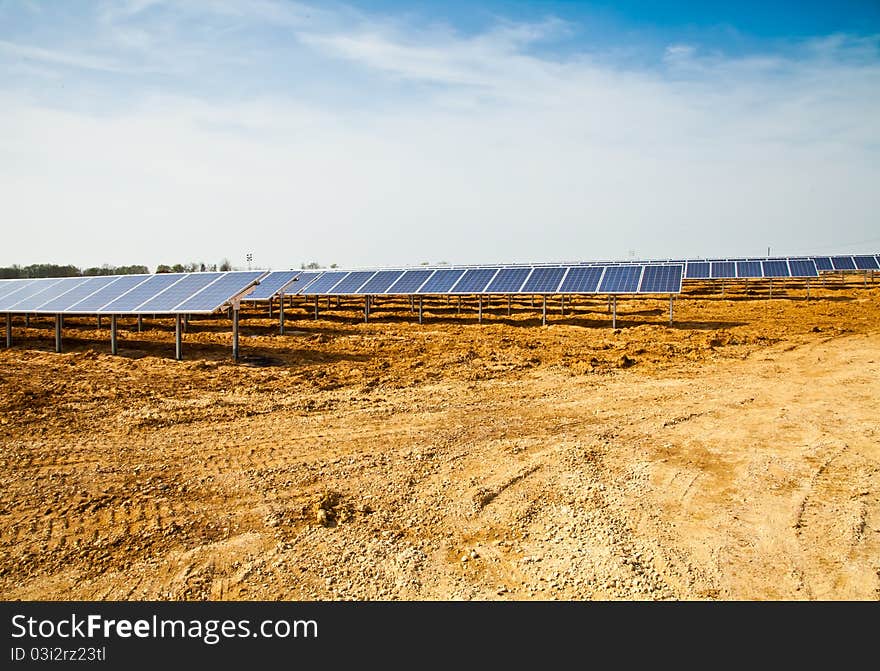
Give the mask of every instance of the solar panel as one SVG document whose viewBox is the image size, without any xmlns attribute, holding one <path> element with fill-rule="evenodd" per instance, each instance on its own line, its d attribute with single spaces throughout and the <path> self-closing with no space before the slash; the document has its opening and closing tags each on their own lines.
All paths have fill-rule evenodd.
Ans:
<svg viewBox="0 0 880 671">
<path fill-rule="evenodd" d="M 294 270 L 287 270 L 283 271 L 271 271 L 265 278 L 261 279 L 260 284 L 247 296 L 247 300 L 268 300 L 273 298 L 289 285 L 296 278 L 303 273 L 302 271 Z"/>
<path fill-rule="evenodd" d="M 759 278 L 763 276 L 762 265 L 761 261 L 738 261 L 736 264 L 736 275 L 740 278 Z"/>
<path fill-rule="evenodd" d="M 18 302 L 10 305 L 11 309 L 22 312 L 35 312 L 39 306 L 64 294 L 85 281 L 85 278 L 79 277 L 68 277 L 59 279 L 50 286 L 46 286 L 40 291 L 25 298 L 21 298 Z M 10 302 L 14 301 L 15 297 L 11 297 Z"/>
<path fill-rule="evenodd" d="M 686 271 L 686 279 L 710 279 L 710 262 L 698 261 L 695 262 L 687 262 Z"/>
<path fill-rule="evenodd" d="M 566 273 L 567 268 L 563 267 L 536 267 L 529 276 L 521 288 L 521 293 L 534 293 L 538 294 L 547 293 L 556 293 L 562 280 Z"/>
<path fill-rule="evenodd" d="M 526 279 L 533 270 L 528 267 L 523 267 L 519 268 L 506 268 L 500 270 L 486 287 L 485 293 L 518 293 Z"/>
<path fill-rule="evenodd" d="M 91 314 L 97 313 L 104 305 L 137 286 L 148 281 L 151 275 L 126 275 L 117 277 L 114 281 L 79 301 L 68 306 L 64 312 L 68 313 Z"/>
<path fill-rule="evenodd" d="M 855 256 L 853 258 L 857 269 L 864 270 L 877 270 L 880 266 L 877 261 L 873 256 L 863 255 Z"/>
<path fill-rule="evenodd" d="M 38 311 L 42 313 L 58 313 L 65 312 L 69 307 L 106 286 L 117 280 L 119 276 L 94 276 L 87 279 L 76 287 L 57 297 L 41 305 Z"/>
<path fill-rule="evenodd" d="M 730 278 L 736 277 L 736 273 L 735 262 L 725 261 L 720 262 L 711 262 L 711 275 L 712 279 Z"/>
<path fill-rule="evenodd" d="M 43 292 L 58 284 L 62 278 L 47 278 L 45 279 L 37 279 L 24 286 L 20 291 L 12 292 L 2 299 L 0 299 L 0 310 L 10 311 L 19 304 L 28 302 L 33 298 L 38 296 Z"/>
<path fill-rule="evenodd" d="M 411 294 L 416 292 L 435 271 L 426 269 L 421 269 L 417 270 L 409 270 L 403 273 L 388 289 L 386 293 L 392 294 L 396 293 L 403 294 Z"/>
<path fill-rule="evenodd" d="M 831 263 L 834 270 L 855 270 L 856 266 L 852 256 L 835 256 L 831 258 Z"/>
<path fill-rule="evenodd" d="M 325 272 L 302 290 L 297 292 L 305 295 L 322 295 L 327 293 L 332 287 L 349 274 L 348 271 L 336 271 L 332 272 Z"/>
<path fill-rule="evenodd" d="M 645 267 L 638 293 L 680 293 L 682 282 L 682 266 L 678 265 L 649 265 Z"/>
<path fill-rule="evenodd" d="M 2 284 L 0 284 L 0 299 L 2 299 L 14 292 L 20 291 L 26 286 L 35 280 L 29 279 L 8 279 L 6 280 L 2 280 Z"/>
<path fill-rule="evenodd" d="M 176 273 L 158 274 L 150 276 L 147 280 L 124 294 L 117 297 L 101 308 L 101 312 L 122 313 L 135 311 L 144 302 L 183 278 L 186 274 Z"/>
<path fill-rule="evenodd" d="M 165 290 L 139 305 L 136 309 L 140 312 L 151 312 L 160 313 L 173 311 L 176 306 L 222 277 L 223 273 L 213 272 L 194 273 L 184 277 Z"/>
<path fill-rule="evenodd" d="M 833 268 L 830 257 L 813 257 L 817 270 L 822 271 L 829 271 L 833 270 Z"/>
<path fill-rule="evenodd" d="M 487 285 L 493 278 L 495 274 L 499 272 L 499 268 L 473 268 L 466 271 L 456 284 L 450 289 L 450 293 L 483 293 Z"/>
<path fill-rule="evenodd" d="M 638 292 L 639 282 L 642 274 L 643 266 L 607 266 L 598 290 L 599 293 L 634 293 Z"/>
<path fill-rule="evenodd" d="M 787 262 L 784 260 L 766 260 L 762 262 L 764 272 L 764 276 L 769 278 L 776 277 L 791 277 Z"/>
<path fill-rule="evenodd" d="M 817 277 L 819 273 L 818 272 L 814 261 L 805 259 L 789 259 L 789 266 L 792 277 Z"/>
<path fill-rule="evenodd" d="M 377 273 L 371 270 L 369 271 L 355 271 L 350 273 L 343 279 L 331 288 L 327 293 L 339 295 L 349 294 L 348 295 L 357 293 L 357 290 L 369 279 Z"/>
<path fill-rule="evenodd" d="M 305 289 L 324 274 L 324 271 L 314 272 L 306 271 L 300 273 L 290 285 L 284 290 L 286 294 L 302 294 Z M 248 299 L 251 297 L 248 294 Z"/>
<path fill-rule="evenodd" d="M 562 294 L 577 293 L 595 293 L 598 287 L 603 272 L 605 268 L 601 266 L 595 266 L 591 267 L 574 267 L 570 268 L 559 288 L 558 292 Z"/>
<path fill-rule="evenodd" d="M 357 293 L 362 294 L 382 294 L 405 273 L 401 270 L 387 270 L 383 271 L 379 271 L 360 288 Z"/>
<path fill-rule="evenodd" d="M 450 288 L 455 284 L 466 271 L 462 269 L 439 269 L 418 289 L 416 293 L 421 294 L 443 294 L 449 292 Z"/>
<path fill-rule="evenodd" d="M 197 292 L 174 308 L 174 312 L 181 313 L 210 313 L 217 310 L 234 298 L 244 292 L 264 275 L 265 271 L 238 271 L 224 273 L 220 278 L 201 290 Z"/>
</svg>

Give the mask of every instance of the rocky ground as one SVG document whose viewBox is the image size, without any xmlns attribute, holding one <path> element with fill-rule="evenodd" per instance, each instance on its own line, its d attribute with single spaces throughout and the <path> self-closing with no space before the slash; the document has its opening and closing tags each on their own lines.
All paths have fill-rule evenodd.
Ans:
<svg viewBox="0 0 880 671">
<path fill-rule="evenodd" d="M 110 356 L 106 324 L 98 331 L 94 319 L 67 319 L 63 354 L 55 354 L 50 320 L 15 321 L 14 348 L 0 352 L 0 598 L 10 599 L 565 600 L 878 600 L 880 590 L 880 284 L 855 279 L 812 287 L 809 302 L 801 287 L 742 287 L 727 287 L 723 296 L 693 288 L 675 303 L 674 325 L 668 325 L 668 300 L 620 300 L 617 329 L 612 331 L 606 301 L 578 299 L 562 314 L 557 300 L 551 303 L 548 327 L 541 326 L 540 303 L 490 304 L 478 325 L 474 303 L 430 303 L 420 326 L 406 302 L 379 302 L 366 324 L 357 304 L 324 305 L 316 322 L 308 305 L 288 307 L 285 337 L 262 308 L 242 319 L 242 363 L 231 362 L 228 320 L 192 320 L 184 340 L 185 361 L 173 361 L 173 328 L 169 320 L 147 320 L 141 333 L 123 319 L 119 356 Z"/>
</svg>

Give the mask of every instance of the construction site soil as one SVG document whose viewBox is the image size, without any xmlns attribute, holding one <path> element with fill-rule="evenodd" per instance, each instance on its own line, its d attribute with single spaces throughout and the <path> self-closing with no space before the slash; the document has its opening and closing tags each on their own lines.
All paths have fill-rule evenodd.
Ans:
<svg viewBox="0 0 880 671">
<path fill-rule="evenodd" d="M 15 317 L 13 348 L 0 350 L 0 595 L 5 600 L 872 600 L 880 596 L 880 285 L 860 276 L 814 284 L 808 301 L 802 285 L 736 287 L 690 288 L 676 302 L 671 326 L 668 299 L 620 299 L 615 330 L 605 300 L 578 298 L 561 314 L 558 298 L 551 301 L 547 327 L 541 325 L 541 301 L 517 301 L 508 317 L 506 299 L 493 299 L 478 324 L 474 302 L 429 301 L 421 326 L 406 300 L 377 302 L 365 324 L 360 302 L 323 303 L 316 321 L 310 304 L 287 307 L 285 336 L 264 306 L 247 307 L 241 322 L 241 361 L 231 360 L 231 328 L 227 315 L 190 321 L 183 343 L 184 361 L 175 361 L 173 321 L 149 318 L 138 333 L 133 318 L 120 319 L 119 356 L 111 356 L 107 322 L 74 317 L 64 321 L 64 352 L 56 354 L 52 319 Z"/>
</svg>

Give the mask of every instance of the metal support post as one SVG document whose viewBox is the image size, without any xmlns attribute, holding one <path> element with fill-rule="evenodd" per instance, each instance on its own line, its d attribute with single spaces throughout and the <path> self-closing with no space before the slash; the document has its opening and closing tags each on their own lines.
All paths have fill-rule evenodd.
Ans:
<svg viewBox="0 0 880 671">
<path fill-rule="evenodd" d="M 182 360 L 182 316 L 179 314 L 175 314 L 175 357 L 178 361 Z"/>
<path fill-rule="evenodd" d="M 509 294 L 508 296 L 507 309 L 507 316 L 510 317 L 512 312 L 512 298 Z"/>
<path fill-rule="evenodd" d="M 189 316 L 190 315 L 186 314 L 183 317 L 183 324 L 184 332 L 188 332 L 189 326 Z"/>
<path fill-rule="evenodd" d="M 318 321 L 319 315 L 319 300 L 317 296 L 315 296 L 314 301 L 314 319 Z"/>
<path fill-rule="evenodd" d="M 546 295 L 542 297 L 542 325 L 546 326 L 547 322 L 547 299 Z"/>
<path fill-rule="evenodd" d="M 25 324 L 26 328 L 30 328 L 30 316 L 31 315 L 27 314 L 25 316 Z"/>
<path fill-rule="evenodd" d="M 233 329 L 232 336 L 232 345 L 233 359 L 236 364 L 239 360 L 239 310 L 238 306 L 234 306 L 233 311 L 233 316 L 232 325 Z"/>
<path fill-rule="evenodd" d="M 462 297 L 460 296 L 458 296 L 458 303 L 457 310 L 457 314 L 461 314 L 462 301 Z"/>
<path fill-rule="evenodd" d="M 483 303 L 483 299 L 482 295 L 478 295 L 478 323 L 482 323 Z"/>
<path fill-rule="evenodd" d="M 62 318 L 60 314 L 56 314 L 55 319 L 55 347 L 56 353 L 62 353 Z"/>
<path fill-rule="evenodd" d="M 612 310 L 612 329 L 616 329 L 617 312 L 616 307 L 616 296 L 617 295 L 613 296 L 612 305 L 613 305 Z"/>
<path fill-rule="evenodd" d="M 810 282 L 809 278 L 806 278 L 806 299 L 809 300 L 810 298 Z"/>
<path fill-rule="evenodd" d="M 273 315 L 273 300 L 271 297 L 268 302 L 269 314 L 269 319 L 271 319 Z M 283 299 L 282 297 L 282 301 L 283 303 Z"/>
<path fill-rule="evenodd" d="M 137 330 L 139 333 L 142 332 L 143 324 L 143 319 L 142 315 L 139 314 L 137 317 Z"/>
<path fill-rule="evenodd" d="M 100 330 L 102 327 L 102 318 L 100 314 L 98 315 L 97 316 L 97 328 Z"/>
<path fill-rule="evenodd" d="M 773 287 L 772 278 L 770 278 L 769 281 L 769 298 L 772 299 Z"/>
<path fill-rule="evenodd" d="M 370 304 L 370 297 L 365 295 L 364 304 L 364 320 L 366 324 L 369 320 Z"/>
<path fill-rule="evenodd" d="M 608 302 L 607 311 L 609 314 L 611 311 L 611 304 L 612 300 L 610 295 L 608 298 Z"/>
<path fill-rule="evenodd" d="M 669 301 L 669 322 L 671 326 L 673 323 L 673 302 L 674 296 L 670 294 Z"/>
<path fill-rule="evenodd" d="M 418 306 L 418 316 L 419 324 L 423 324 L 423 297 L 419 295 Z"/>
<path fill-rule="evenodd" d="M 279 303 L 279 329 L 280 335 L 285 335 L 285 318 L 284 293 L 282 292 L 280 296 Z"/>
<path fill-rule="evenodd" d="M 411 313 L 414 313 L 415 311 L 415 306 L 414 302 L 415 298 L 414 296 L 410 296 L 410 305 Z"/>
<path fill-rule="evenodd" d="M 11 315 L 7 313 L 6 316 L 6 347 L 8 348 L 12 347 L 12 319 Z"/>
<path fill-rule="evenodd" d="M 561 315 L 565 316 L 565 295 L 562 295 L 561 298 L 560 303 L 561 311 Z"/>
<path fill-rule="evenodd" d="M 118 354 L 117 331 L 117 315 L 111 315 L 110 320 L 111 342 L 111 352 L 114 356 Z"/>
</svg>

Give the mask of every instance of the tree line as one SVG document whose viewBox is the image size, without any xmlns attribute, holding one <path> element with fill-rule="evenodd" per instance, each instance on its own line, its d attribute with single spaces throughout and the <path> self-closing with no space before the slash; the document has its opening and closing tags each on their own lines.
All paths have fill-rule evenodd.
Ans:
<svg viewBox="0 0 880 671">
<path fill-rule="evenodd" d="M 150 274 L 148 266 L 139 264 L 118 266 L 107 264 L 97 267 L 80 268 L 73 265 L 45 264 L 34 264 L 23 266 L 15 264 L 7 267 L 0 267 L 0 279 L 43 278 L 138 274 Z M 232 270 L 232 263 L 227 259 L 223 259 L 220 264 L 206 264 L 202 262 L 196 262 L 184 264 L 158 264 L 155 273 L 176 273 Z"/>
</svg>

